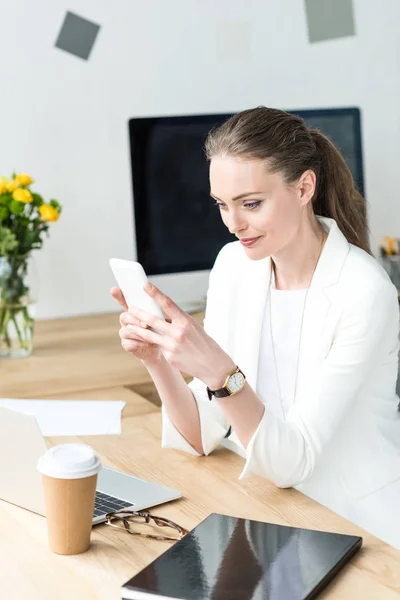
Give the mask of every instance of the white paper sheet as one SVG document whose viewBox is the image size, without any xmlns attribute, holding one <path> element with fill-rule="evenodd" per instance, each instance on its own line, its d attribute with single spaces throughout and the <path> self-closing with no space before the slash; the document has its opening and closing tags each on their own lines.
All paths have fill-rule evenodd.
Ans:
<svg viewBox="0 0 400 600">
<path fill-rule="evenodd" d="M 0 398 L 0 406 L 17 410 L 35 416 L 43 436 L 95 435 L 114 434 L 121 434 L 121 414 L 126 402 L 118 401 L 92 401 L 70 400 L 52 400 L 18 399 Z"/>
</svg>

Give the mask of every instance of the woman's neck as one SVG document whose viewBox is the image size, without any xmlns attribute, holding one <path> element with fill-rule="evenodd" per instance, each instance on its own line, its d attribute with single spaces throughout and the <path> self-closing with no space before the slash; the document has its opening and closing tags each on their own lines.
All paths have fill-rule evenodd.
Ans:
<svg viewBox="0 0 400 600">
<path fill-rule="evenodd" d="M 274 268 L 275 284 L 276 289 L 287 290 L 305 289 L 309 286 L 324 244 L 327 236 L 314 215 L 311 220 L 307 218 L 302 223 L 295 237 L 281 250 L 271 257 L 273 262 L 272 268 Z"/>
</svg>

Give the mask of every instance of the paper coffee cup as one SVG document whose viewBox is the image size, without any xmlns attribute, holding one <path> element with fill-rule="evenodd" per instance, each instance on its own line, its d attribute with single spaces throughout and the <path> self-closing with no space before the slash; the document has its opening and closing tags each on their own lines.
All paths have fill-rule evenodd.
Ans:
<svg viewBox="0 0 400 600">
<path fill-rule="evenodd" d="M 89 445 L 78 444 L 62 444 L 51 448 L 39 459 L 37 467 L 42 476 L 44 490 L 45 508 L 48 530 L 49 545 L 52 552 L 64 555 L 78 554 L 84 552 L 89 548 L 95 499 L 97 476 L 101 466 L 101 462 Z"/>
</svg>

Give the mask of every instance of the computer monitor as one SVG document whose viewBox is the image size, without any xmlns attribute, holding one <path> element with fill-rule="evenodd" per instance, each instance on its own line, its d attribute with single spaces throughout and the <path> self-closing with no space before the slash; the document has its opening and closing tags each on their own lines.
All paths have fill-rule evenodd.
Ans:
<svg viewBox="0 0 400 600">
<path fill-rule="evenodd" d="M 204 143 L 210 129 L 226 121 L 232 114 L 201 115 L 134 118 L 129 120 L 129 134 L 134 210 L 134 222 L 136 259 L 141 263 L 152 281 L 186 311 L 191 312 L 204 309 L 209 272 L 219 251 L 225 243 L 236 240 L 223 224 L 219 212 L 209 194 L 209 166 L 204 155 Z M 342 153 L 352 173 L 360 192 L 364 191 L 362 160 L 360 112 L 358 108 L 307 110 L 289 110 L 288 112 L 302 116 L 309 126 L 318 128 L 330 138 Z"/>
</svg>

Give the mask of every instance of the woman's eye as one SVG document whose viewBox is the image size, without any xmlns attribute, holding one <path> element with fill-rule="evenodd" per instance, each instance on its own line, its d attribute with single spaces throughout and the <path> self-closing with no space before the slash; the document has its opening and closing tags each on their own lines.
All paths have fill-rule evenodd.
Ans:
<svg viewBox="0 0 400 600">
<path fill-rule="evenodd" d="M 248 210 L 253 210 L 258 207 L 261 203 L 263 201 L 257 201 L 249 203 L 243 205 L 244 207 L 250 209 Z M 218 202 L 215 202 L 214 205 L 220 209 L 225 209 L 226 207 L 226 205 L 222 203 Z"/>
<path fill-rule="evenodd" d="M 254 202 L 248 203 L 244 205 L 247 208 L 251 210 L 253 210 L 258 207 L 261 203 L 261 201 L 256 201 Z"/>
</svg>

